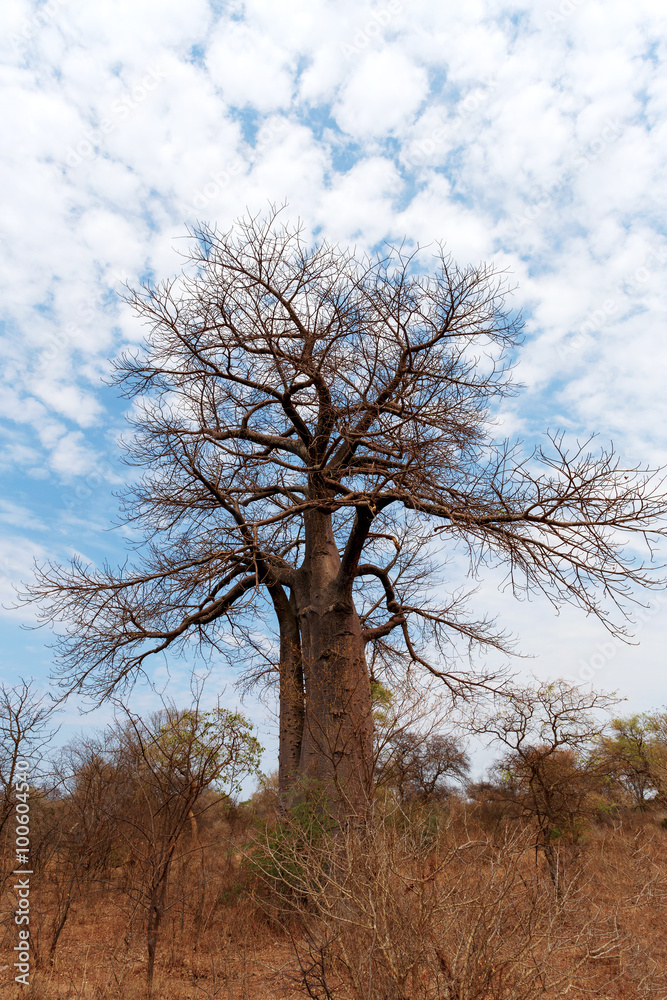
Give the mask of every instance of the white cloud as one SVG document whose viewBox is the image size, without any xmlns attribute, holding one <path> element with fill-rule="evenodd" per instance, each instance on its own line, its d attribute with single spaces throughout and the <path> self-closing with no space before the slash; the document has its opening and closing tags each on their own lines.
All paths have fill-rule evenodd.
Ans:
<svg viewBox="0 0 667 1000">
<path fill-rule="evenodd" d="M 19 505 L 10 501 L 0 500 L 0 522 L 27 530 L 45 531 L 47 527 L 44 521 L 35 516 L 31 510 L 27 507 Z"/>
<path fill-rule="evenodd" d="M 92 471 L 99 460 L 99 456 L 87 445 L 81 432 L 69 432 L 57 440 L 51 454 L 51 467 L 65 478 L 69 479 L 84 475 Z"/>
<path fill-rule="evenodd" d="M 20 583 L 32 577 L 32 568 L 35 561 L 43 561 L 48 554 L 46 548 L 23 533 L 34 527 L 28 518 L 20 534 L 13 533 L 10 537 L 0 534 L 0 605 L 14 617 L 23 620 L 34 621 L 34 613 L 30 610 L 15 608 L 17 595 L 16 590 Z"/>
<path fill-rule="evenodd" d="M 428 79 L 425 70 L 417 65 L 403 53 L 398 45 L 392 44 L 381 50 L 358 58 L 333 110 L 334 116 L 342 129 L 356 138 L 363 138 L 382 135 L 397 129 L 416 112 L 428 93 Z"/>
<path fill-rule="evenodd" d="M 221 88 L 223 99 L 239 107 L 251 106 L 261 112 L 268 112 L 288 105 L 294 89 L 293 70 L 290 54 L 280 47 L 266 34 L 253 31 L 245 25 L 233 21 L 221 23 L 207 53 L 207 67 L 213 81 Z"/>
<path fill-rule="evenodd" d="M 49 409 L 82 427 L 91 427 L 96 423 L 102 411 L 100 403 L 91 392 L 84 392 L 76 385 L 59 383 L 47 377 L 33 379 L 32 386 L 33 394 L 44 403 L 48 405 Z"/>
</svg>

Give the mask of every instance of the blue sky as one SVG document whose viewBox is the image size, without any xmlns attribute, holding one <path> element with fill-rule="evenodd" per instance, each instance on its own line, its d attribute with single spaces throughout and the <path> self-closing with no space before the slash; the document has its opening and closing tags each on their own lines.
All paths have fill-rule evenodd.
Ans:
<svg viewBox="0 0 667 1000">
<path fill-rule="evenodd" d="M 33 558 L 122 559 L 123 533 L 106 531 L 115 511 L 114 491 L 126 476 L 117 447 L 125 406 L 102 382 L 110 358 L 142 333 L 115 297 L 123 281 L 173 274 L 185 226 L 204 219 L 225 227 L 248 206 L 254 212 L 285 199 L 309 230 L 365 250 L 386 239 L 443 240 L 460 264 L 485 260 L 509 271 L 528 326 L 517 375 L 527 389 L 498 413 L 499 434 L 533 439 L 547 428 L 564 427 L 573 437 L 597 431 L 629 460 L 655 465 L 667 462 L 665 369 L 667 92 L 665 15 L 660 0 L 533 0 L 524 3 L 381 0 L 377 3 L 313 0 L 231 2 L 131 0 L 4 0 L 1 10 L 3 127 L 0 233 L 2 303 L 0 589 L 5 606 L 12 602 L 12 584 L 28 578 Z M 478 601 L 521 636 L 521 649 L 535 656 L 516 665 L 544 676 L 562 675 L 619 690 L 636 709 L 664 704 L 663 604 L 655 603 L 637 627 L 638 647 L 611 646 L 599 625 L 568 609 L 559 618 L 543 603 L 522 604 L 499 592 L 494 574 L 482 580 Z M 19 630 L 32 622 L 26 611 L 3 614 L 2 678 L 21 672 L 45 680 L 51 667 L 44 634 Z M 187 677 L 179 667 L 171 689 L 180 697 Z"/>
</svg>

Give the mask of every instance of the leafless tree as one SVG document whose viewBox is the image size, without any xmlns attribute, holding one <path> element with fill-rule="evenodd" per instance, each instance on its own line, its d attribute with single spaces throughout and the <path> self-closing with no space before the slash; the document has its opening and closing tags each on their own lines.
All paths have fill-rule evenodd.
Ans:
<svg viewBox="0 0 667 1000">
<path fill-rule="evenodd" d="M 146 471 L 126 495 L 125 517 L 146 535 L 139 561 L 120 569 L 44 566 L 30 596 L 41 603 L 44 620 L 63 624 L 59 653 L 61 683 L 101 699 L 134 679 L 149 656 L 169 650 L 220 649 L 253 638 L 252 623 L 276 616 L 280 641 L 280 772 L 283 791 L 302 781 L 323 784 L 330 798 L 353 813 L 366 808 L 372 784 L 372 714 L 366 646 L 397 635 L 409 662 L 442 679 L 456 693 L 484 681 L 427 652 L 458 636 L 476 645 L 504 647 L 504 639 L 488 620 L 469 620 L 459 594 L 441 606 L 430 602 L 427 578 L 405 598 L 390 566 L 404 533 L 468 551 L 474 572 L 492 561 L 505 565 L 514 591 L 542 590 L 555 604 L 570 600 L 618 631 L 612 608 L 654 577 L 625 550 L 628 538 L 649 540 L 665 531 L 667 500 L 661 478 L 646 470 L 625 467 L 610 449 L 593 454 L 587 442 L 569 450 L 560 435 L 526 457 L 514 445 L 493 443 L 488 409 L 512 390 L 509 367 L 521 324 L 506 308 L 504 278 L 488 266 L 459 268 L 440 250 L 429 275 L 417 274 L 415 255 L 399 247 L 376 259 L 362 259 L 325 241 L 309 249 L 300 229 L 282 225 L 274 212 L 268 219 L 243 219 L 228 233 L 205 227 L 194 232 L 194 248 L 182 276 L 129 296 L 149 329 L 145 350 L 117 362 L 117 382 L 136 404 L 129 460 Z M 383 600 L 364 624 L 360 616 L 360 598 L 374 585 Z"/>
<path fill-rule="evenodd" d="M 375 750 L 375 780 L 378 787 L 393 790 L 402 804 L 413 801 L 425 802 L 442 799 L 453 792 L 452 782 L 464 780 L 469 770 L 469 757 L 459 734 L 461 721 L 448 712 L 432 683 L 413 685 L 408 680 L 392 689 L 376 681 L 371 686 L 374 710 Z"/>
<path fill-rule="evenodd" d="M 133 872 L 126 885 L 127 894 L 145 911 L 148 956 L 147 977 L 149 994 L 152 988 L 156 953 L 161 925 L 169 906 L 168 891 L 171 872 L 178 857 L 199 848 L 195 831 L 194 843 L 178 848 L 185 830 L 194 826 L 194 810 L 206 790 L 214 784 L 236 793 L 239 780 L 249 774 L 257 776 L 261 751 L 258 741 L 251 734 L 251 726 L 241 715 L 219 707 L 205 713 L 197 704 L 189 711 L 178 710 L 171 703 L 147 721 L 141 720 L 126 709 L 124 721 L 116 723 L 108 740 L 117 774 L 125 788 L 123 811 L 115 813 L 114 823 L 124 842 Z"/>
<path fill-rule="evenodd" d="M 51 917 L 48 950 L 48 963 L 53 965 L 61 936 L 76 904 L 83 895 L 101 891 L 108 881 L 108 868 L 115 846 L 114 822 L 108 819 L 112 813 L 116 787 L 116 770 L 114 764 L 106 759 L 98 739 L 79 737 L 62 748 L 53 762 L 54 792 L 45 805 L 50 808 L 42 821 L 39 840 L 35 845 L 36 863 L 39 867 L 39 883 L 49 892 Z"/>
<path fill-rule="evenodd" d="M 451 735 L 437 734 L 424 738 L 417 732 L 407 731 L 389 742 L 389 754 L 383 765 L 381 776 L 384 781 L 394 786 L 403 802 L 417 801 L 428 802 L 444 798 L 452 792 L 451 780 L 464 780 L 470 768 L 468 755 L 458 739 Z"/>
<path fill-rule="evenodd" d="M 599 757 L 592 752 L 608 725 L 603 713 L 619 700 L 612 696 L 582 689 L 563 680 L 522 686 L 495 711 L 474 725 L 477 731 L 491 736 L 504 752 L 492 769 L 499 781 L 495 788 L 504 787 L 523 820 L 531 819 L 537 827 L 537 846 L 545 858 L 555 890 L 560 894 L 562 885 L 562 859 L 558 847 L 559 838 L 577 840 L 593 792 L 599 791 L 603 772 Z"/>
<path fill-rule="evenodd" d="M 33 681 L 27 681 L 22 678 L 14 686 L 0 684 L 0 835 L 4 829 L 15 806 L 14 794 L 17 777 L 17 765 L 24 759 L 30 766 L 29 772 L 21 771 L 21 778 L 26 774 L 29 781 L 35 782 L 40 775 L 40 766 L 45 748 L 53 738 L 57 727 L 52 727 L 54 705 L 38 694 Z"/>
</svg>

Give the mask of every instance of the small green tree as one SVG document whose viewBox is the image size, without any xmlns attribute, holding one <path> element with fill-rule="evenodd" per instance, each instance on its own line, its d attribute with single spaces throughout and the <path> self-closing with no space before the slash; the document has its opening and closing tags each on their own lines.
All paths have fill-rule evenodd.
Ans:
<svg viewBox="0 0 667 1000">
<path fill-rule="evenodd" d="M 644 809 L 653 801 L 664 801 L 667 791 L 667 713 L 643 713 L 613 719 L 610 725 L 611 734 L 601 737 L 596 753 L 601 766 L 613 782 L 627 794 L 638 808 Z"/>
</svg>

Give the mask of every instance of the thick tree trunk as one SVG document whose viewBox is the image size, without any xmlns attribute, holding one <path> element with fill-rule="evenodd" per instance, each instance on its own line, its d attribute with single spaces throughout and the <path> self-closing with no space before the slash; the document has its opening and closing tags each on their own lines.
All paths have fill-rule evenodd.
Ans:
<svg viewBox="0 0 667 1000">
<path fill-rule="evenodd" d="M 368 810 L 372 792 L 372 713 L 370 687 L 361 628 L 352 600 L 352 580 L 343 578 L 340 559 L 328 514 L 312 511 L 306 514 L 306 549 L 303 564 L 297 575 L 294 587 L 300 626 L 306 698 L 299 772 L 299 784 L 323 794 L 331 807 L 340 816 L 363 815 Z"/>
<path fill-rule="evenodd" d="M 282 808 L 288 802 L 298 778 L 301 754 L 304 719 L 304 687 L 299 627 L 295 609 L 281 586 L 269 588 L 278 620 L 280 637 L 279 740 L 279 797 Z"/>
</svg>

